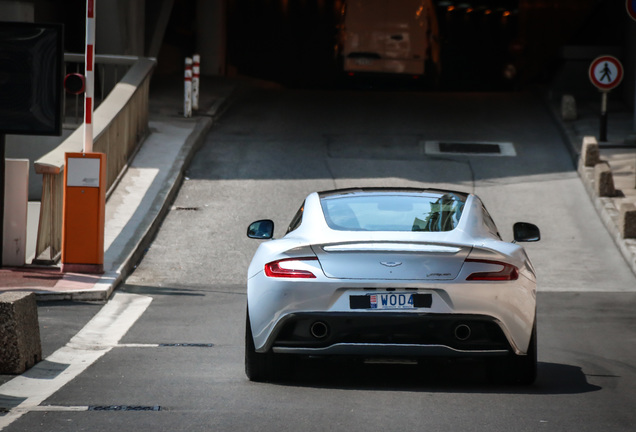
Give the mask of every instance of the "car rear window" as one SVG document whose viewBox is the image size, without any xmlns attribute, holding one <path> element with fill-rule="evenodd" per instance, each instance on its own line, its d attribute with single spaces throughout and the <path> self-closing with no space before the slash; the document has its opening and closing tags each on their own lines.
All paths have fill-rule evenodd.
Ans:
<svg viewBox="0 0 636 432">
<path fill-rule="evenodd" d="M 454 230 L 460 219 L 464 205 L 464 200 L 459 196 L 452 194 L 432 195 L 378 194 L 370 195 L 328 196 L 321 199 L 322 208 L 327 224 L 331 229 L 345 231 L 404 231 L 437 232 Z"/>
</svg>

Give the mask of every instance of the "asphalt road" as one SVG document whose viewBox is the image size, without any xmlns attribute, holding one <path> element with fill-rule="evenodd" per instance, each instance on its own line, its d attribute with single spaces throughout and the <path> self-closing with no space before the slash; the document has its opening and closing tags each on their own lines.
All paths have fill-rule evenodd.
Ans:
<svg viewBox="0 0 636 432">
<path fill-rule="evenodd" d="M 249 430 L 268 431 L 381 430 L 524 431 L 632 431 L 636 422 L 636 343 L 636 280 L 603 227 L 580 183 L 557 129 L 538 98 L 528 94 L 436 94 L 397 92 L 323 92 L 293 91 L 265 88 L 246 88 L 211 133 L 188 171 L 188 177 L 149 252 L 119 292 L 153 300 L 116 346 L 43 403 L 42 411 L 27 413 L 8 427 L 6 431 L 176 431 Z M 243 348 L 246 268 L 258 242 L 244 237 L 249 222 L 266 217 L 275 220 L 279 237 L 304 198 L 310 191 L 361 185 L 440 186 L 480 194 L 506 240 L 512 237 L 511 223 L 520 220 L 536 223 L 542 230 L 543 240 L 527 248 L 538 271 L 539 380 L 530 388 L 489 385 L 479 361 L 431 362 L 424 365 L 370 365 L 303 361 L 286 383 L 262 384 L 248 382 L 243 371 Z M 513 143 L 515 156 L 464 156 L 426 153 L 426 141 Z"/>
</svg>

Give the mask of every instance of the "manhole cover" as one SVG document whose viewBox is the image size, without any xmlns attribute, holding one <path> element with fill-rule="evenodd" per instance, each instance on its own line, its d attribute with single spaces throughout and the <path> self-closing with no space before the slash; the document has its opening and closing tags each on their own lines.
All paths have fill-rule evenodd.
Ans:
<svg viewBox="0 0 636 432">
<path fill-rule="evenodd" d="M 472 142 L 450 141 L 424 141 L 425 153 L 435 155 L 459 155 L 482 156 L 516 156 L 516 152 L 513 143 L 483 142 Z"/>
</svg>

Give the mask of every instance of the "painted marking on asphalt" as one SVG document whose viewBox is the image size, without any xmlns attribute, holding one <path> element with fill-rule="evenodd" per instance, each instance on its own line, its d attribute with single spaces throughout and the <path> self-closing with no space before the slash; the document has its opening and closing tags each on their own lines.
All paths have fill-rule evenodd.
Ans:
<svg viewBox="0 0 636 432">
<path fill-rule="evenodd" d="M 145 311 L 152 301 L 152 297 L 117 292 L 110 301 L 64 346 L 23 374 L 0 386 L 0 404 L 6 403 L 10 408 L 9 412 L 0 417 L 0 429 L 4 428 L 28 412 L 34 410 L 43 410 L 38 406 L 45 400 L 84 371 L 101 357 L 117 345 L 120 340 Z"/>
<path fill-rule="evenodd" d="M 30 409 L 30 411 L 45 412 L 82 412 L 90 410 L 88 406 L 63 406 L 45 405 L 37 406 Z"/>
</svg>

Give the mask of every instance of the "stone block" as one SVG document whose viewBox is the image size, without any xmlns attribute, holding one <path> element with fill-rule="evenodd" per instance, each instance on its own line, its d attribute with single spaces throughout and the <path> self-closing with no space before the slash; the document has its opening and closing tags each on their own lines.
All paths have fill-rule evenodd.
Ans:
<svg viewBox="0 0 636 432">
<path fill-rule="evenodd" d="M 622 238 L 636 238 L 636 206 L 632 203 L 622 203 L 619 209 L 619 230 Z"/>
<path fill-rule="evenodd" d="M 562 120 L 567 121 L 572 121 L 577 119 L 577 107 L 575 98 L 571 95 L 563 95 L 561 101 L 561 112 Z"/>
<path fill-rule="evenodd" d="M 30 368 L 42 359 L 41 345 L 37 307 L 34 293 L 18 292 L 9 292 L 0 294 L 0 374 L 20 374 Z"/>
<path fill-rule="evenodd" d="M 596 192 L 597 196 L 602 197 L 612 197 L 616 195 L 612 172 L 608 162 L 602 162 L 594 165 L 594 175 Z"/>
<path fill-rule="evenodd" d="M 581 161 L 584 167 L 593 167 L 600 162 L 600 157 L 599 146 L 597 140 L 594 136 L 585 136 L 583 139 L 583 143 L 581 153 Z"/>
</svg>

